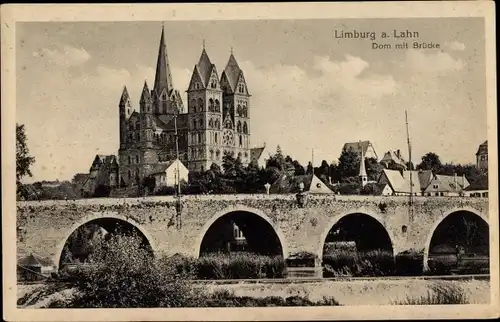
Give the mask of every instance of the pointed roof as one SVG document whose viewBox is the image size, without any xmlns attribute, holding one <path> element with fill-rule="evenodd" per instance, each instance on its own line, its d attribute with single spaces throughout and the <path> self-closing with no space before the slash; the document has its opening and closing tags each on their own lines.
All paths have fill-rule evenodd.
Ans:
<svg viewBox="0 0 500 322">
<path fill-rule="evenodd" d="M 124 86 L 120 100 L 119 106 L 124 106 L 128 101 L 129 103 L 130 97 L 127 90 L 126 86 Z"/>
<path fill-rule="evenodd" d="M 147 83 L 145 80 L 144 84 L 140 100 L 140 103 L 149 102 L 151 101 L 151 96 L 150 91 L 147 85 Z"/>
<path fill-rule="evenodd" d="M 224 70 L 224 72 L 227 78 L 232 91 L 236 90 L 236 86 L 242 71 L 239 66 L 232 52 L 231 53 L 231 54 Z"/>
<path fill-rule="evenodd" d="M 204 86 L 207 86 L 214 66 L 210 60 L 210 59 L 204 47 L 203 49 L 200 58 L 197 64 L 198 71 L 204 84 Z"/>
<path fill-rule="evenodd" d="M 166 45 L 164 34 L 164 26 L 162 26 L 162 31 L 160 41 L 157 61 L 155 78 L 153 91 L 154 90 L 159 96 L 165 88 L 169 94 L 172 89 L 173 85 Z"/>
<path fill-rule="evenodd" d="M 364 156 L 364 154 L 362 150 L 361 153 L 360 163 L 359 172 L 359 176 L 362 177 L 366 177 L 367 175 L 365 167 Z"/>
<path fill-rule="evenodd" d="M 483 142 L 481 145 L 480 145 L 476 154 L 477 155 L 475 156 L 480 155 L 488 154 L 488 141 Z"/>
</svg>

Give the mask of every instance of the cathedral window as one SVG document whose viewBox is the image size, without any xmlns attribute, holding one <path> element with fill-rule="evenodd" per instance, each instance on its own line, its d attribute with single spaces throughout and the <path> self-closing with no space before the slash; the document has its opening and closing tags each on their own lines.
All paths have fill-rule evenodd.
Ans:
<svg viewBox="0 0 500 322">
<path fill-rule="evenodd" d="M 220 122 L 218 118 L 215 122 L 216 128 L 219 129 L 220 129 Z"/>
<path fill-rule="evenodd" d="M 138 121 L 135 126 L 136 130 L 139 130 L 140 128 L 140 124 Z"/>
<path fill-rule="evenodd" d="M 244 93 L 244 86 L 245 85 L 241 84 L 239 86 L 239 91 L 240 93 Z"/>
<path fill-rule="evenodd" d="M 219 143 L 218 142 L 218 135 L 219 134 L 215 133 L 215 144 Z"/>
<path fill-rule="evenodd" d="M 243 107 L 242 111 L 242 115 L 243 117 L 247 117 L 247 107 Z"/>
<path fill-rule="evenodd" d="M 248 123 L 244 122 L 243 127 L 243 132 L 244 134 L 248 134 L 248 129 L 247 124 Z"/>
<path fill-rule="evenodd" d="M 137 154 L 136 159 L 136 163 L 139 164 L 139 157 Z"/>
<path fill-rule="evenodd" d="M 237 132 L 239 132 L 239 134 L 242 130 L 242 126 L 240 121 L 238 121 L 237 126 Z"/>
<path fill-rule="evenodd" d="M 211 118 L 209 121 L 209 127 L 212 128 L 213 128 L 213 121 Z"/>
<path fill-rule="evenodd" d="M 219 100 L 216 99 L 215 102 L 215 112 L 220 112 L 220 104 Z"/>
<path fill-rule="evenodd" d="M 211 82 L 211 88 L 216 88 L 217 87 L 216 80 L 212 79 Z"/>
<path fill-rule="evenodd" d="M 133 140 L 133 133 L 129 133 L 129 141 L 132 142 Z"/>
<path fill-rule="evenodd" d="M 199 98 L 198 101 L 198 112 L 202 112 L 204 110 L 203 106 L 204 104 L 203 99 Z"/>
<path fill-rule="evenodd" d="M 209 111 L 212 112 L 214 111 L 214 101 L 211 97 L 209 100 Z"/>
<path fill-rule="evenodd" d="M 248 152 L 245 152 L 244 154 L 245 158 L 248 158 Z"/>
<path fill-rule="evenodd" d="M 220 150 L 216 150 L 216 156 L 217 160 L 220 160 Z"/>
<path fill-rule="evenodd" d="M 238 104 L 237 109 L 237 116 L 242 116 L 242 109 L 241 105 Z"/>
<path fill-rule="evenodd" d="M 239 139 L 239 144 L 241 148 L 242 145 L 242 137 L 240 134 Z"/>
<path fill-rule="evenodd" d="M 132 171 L 128 170 L 128 179 L 130 180 L 132 176 L 131 172 Z"/>
<path fill-rule="evenodd" d="M 131 164 L 132 162 L 131 158 L 132 157 L 128 156 L 128 164 Z M 129 176 L 130 178 L 130 175 Z"/>
<path fill-rule="evenodd" d="M 192 99 L 194 100 L 191 100 L 190 105 L 190 111 L 192 112 L 196 112 L 196 100 Z"/>
<path fill-rule="evenodd" d="M 241 159 L 242 155 L 242 154 L 240 151 L 238 154 L 238 158 Z M 241 137 L 240 136 L 240 138 L 241 138 Z"/>
<path fill-rule="evenodd" d="M 137 141 L 140 141 L 140 133 L 138 132 L 137 131 L 136 136 Z"/>
</svg>

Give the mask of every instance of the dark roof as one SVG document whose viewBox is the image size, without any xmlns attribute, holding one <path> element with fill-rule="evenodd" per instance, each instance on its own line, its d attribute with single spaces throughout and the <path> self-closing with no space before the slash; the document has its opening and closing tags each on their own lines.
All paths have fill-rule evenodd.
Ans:
<svg viewBox="0 0 500 322">
<path fill-rule="evenodd" d="M 161 115 L 153 115 L 153 126 L 160 129 L 165 130 L 170 130 L 174 131 L 175 129 L 175 123 L 174 116 L 170 114 L 163 114 Z M 187 128 L 188 126 L 188 114 L 183 113 L 185 114 L 179 114 L 177 118 L 177 128 L 180 129 Z"/>
<path fill-rule="evenodd" d="M 257 148 L 251 148 L 250 151 L 251 159 L 254 160 L 254 159 L 258 160 L 261 156 L 265 148 L 266 147 L 261 147 Z"/>
<path fill-rule="evenodd" d="M 304 185 L 304 191 L 309 191 L 313 177 L 313 174 L 307 174 L 305 175 L 283 175 L 279 178 L 271 185 L 270 189 L 270 193 L 294 193 L 299 191 L 299 184 L 302 182 Z"/>
<path fill-rule="evenodd" d="M 83 183 L 88 179 L 89 175 L 88 173 L 79 173 L 74 176 L 74 181 L 77 183 Z"/>
<path fill-rule="evenodd" d="M 242 72 L 233 54 L 231 53 L 230 57 L 226 66 L 224 70 L 224 74 L 226 75 L 227 79 L 232 91 L 234 92 L 241 73 Z"/>
<path fill-rule="evenodd" d="M 201 78 L 205 87 L 208 86 L 208 82 L 210 78 L 212 71 L 215 66 L 210 60 L 206 51 L 204 47 L 203 49 L 199 61 L 197 65 Z"/>
<path fill-rule="evenodd" d="M 48 259 L 43 258 L 32 254 L 18 260 L 18 265 L 25 266 L 36 266 L 40 267 L 45 266 L 53 266 L 52 262 Z"/>
<path fill-rule="evenodd" d="M 352 149 L 353 152 L 360 153 L 361 153 L 362 150 L 365 155 L 367 151 L 369 146 L 370 146 L 370 141 L 360 141 L 358 142 L 345 143 L 343 149 L 343 150 L 348 151 Z"/>
<path fill-rule="evenodd" d="M 477 155 L 484 154 L 482 155 L 487 154 L 488 154 L 488 141 L 486 141 L 484 142 L 480 145 L 476 154 Z"/>
<path fill-rule="evenodd" d="M 147 85 L 147 83 L 145 80 L 144 84 L 140 100 L 140 103 L 149 102 L 153 101 L 152 100 L 151 96 L 150 91 Z"/>
<path fill-rule="evenodd" d="M 420 184 L 421 189 L 426 189 L 432 180 L 433 176 L 432 170 L 419 170 L 418 173 L 418 177 Z"/>
<path fill-rule="evenodd" d="M 483 190 L 488 190 L 488 176 L 487 174 L 483 174 L 479 176 L 464 190 L 468 191 Z"/>
<path fill-rule="evenodd" d="M 127 101 L 128 103 L 130 98 L 126 87 L 125 85 L 122 94 L 122 96 L 121 96 L 119 105 L 122 106 L 126 105 Z"/>
</svg>

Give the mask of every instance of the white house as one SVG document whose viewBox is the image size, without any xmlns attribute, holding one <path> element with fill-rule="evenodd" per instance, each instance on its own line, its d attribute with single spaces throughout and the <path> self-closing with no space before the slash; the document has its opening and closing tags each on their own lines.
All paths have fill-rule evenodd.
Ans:
<svg viewBox="0 0 500 322">
<path fill-rule="evenodd" d="M 176 186 L 180 182 L 188 182 L 188 177 L 189 171 L 187 168 L 180 160 L 177 159 L 167 162 L 160 163 L 155 165 L 153 169 L 149 175 L 155 179 L 155 190 L 165 186 Z"/>
<path fill-rule="evenodd" d="M 419 171 L 403 171 L 402 172 L 395 170 L 384 169 L 378 181 L 378 184 L 384 185 L 382 191 L 383 195 L 410 195 L 410 191 L 414 195 L 421 195 L 421 186 L 419 178 Z M 410 182 L 410 172 L 411 172 L 412 177 Z"/>
<path fill-rule="evenodd" d="M 266 166 L 267 159 L 269 158 L 270 154 L 264 143 L 264 146 L 250 149 L 250 153 L 251 163 L 258 167 L 258 168 L 262 168 Z"/>
</svg>

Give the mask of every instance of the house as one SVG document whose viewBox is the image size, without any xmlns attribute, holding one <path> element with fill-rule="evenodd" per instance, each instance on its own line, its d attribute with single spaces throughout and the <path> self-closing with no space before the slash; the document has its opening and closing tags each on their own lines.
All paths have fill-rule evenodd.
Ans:
<svg viewBox="0 0 500 322">
<path fill-rule="evenodd" d="M 409 194 L 417 195 L 421 195 L 421 186 L 418 171 L 403 171 L 384 169 L 378 181 L 379 184 L 385 185 L 382 190 L 385 195 L 411 195 Z"/>
<path fill-rule="evenodd" d="M 51 273 L 57 269 L 50 260 L 31 254 L 28 255 L 18 260 L 17 264 L 17 268 L 18 279 L 31 281 L 36 280 L 42 279 L 45 277 L 49 277 Z"/>
<path fill-rule="evenodd" d="M 359 141 L 357 142 L 345 143 L 343 149 L 343 151 L 350 151 L 350 150 L 358 154 L 363 154 L 365 158 L 374 158 L 378 160 L 378 157 L 373 146 L 370 141 Z"/>
<path fill-rule="evenodd" d="M 371 183 L 367 183 L 364 189 L 367 192 L 362 192 L 362 194 L 369 194 L 376 195 L 389 196 L 393 194 L 393 191 L 389 184 L 387 183 L 369 182 Z"/>
<path fill-rule="evenodd" d="M 267 149 L 265 143 L 262 147 L 258 147 L 250 149 L 250 156 L 251 160 L 250 163 L 259 168 L 265 168 L 268 157 L 269 158 L 270 154 Z"/>
<path fill-rule="evenodd" d="M 488 175 L 487 173 L 479 176 L 464 190 L 465 194 L 465 195 L 473 197 L 488 197 Z"/>
<path fill-rule="evenodd" d="M 304 175 L 283 175 L 279 178 L 271 185 L 270 190 L 270 194 L 280 194 L 297 193 L 300 191 L 299 187 L 301 183 L 304 185 L 304 192 L 308 192 L 312 194 L 330 194 L 334 192 L 331 189 L 315 175 L 311 174 Z"/>
<path fill-rule="evenodd" d="M 380 162 L 385 168 L 390 169 L 397 170 L 395 169 L 407 170 L 407 166 L 406 163 L 402 157 L 399 149 L 395 151 L 391 150 L 385 153 L 384 156 Z"/>
<path fill-rule="evenodd" d="M 428 186 L 423 193 L 426 196 L 459 196 L 463 194 L 465 189 L 470 185 L 467 179 L 463 176 L 459 177 L 456 174 L 452 176 L 446 175 L 434 175 Z"/>
<path fill-rule="evenodd" d="M 73 178 L 72 182 L 75 186 L 75 190 L 81 193 L 83 189 L 83 187 L 85 183 L 88 179 L 89 178 L 89 174 L 87 173 L 77 173 Z"/>
<path fill-rule="evenodd" d="M 159 188 L 168 186 L 171 187 L 176 186 L 180 182 L 188 182 L 188 178 L 189 172 L 188 168 L 178 159 L 172 161 L 155 164 L 153 168 L 149 174 L 150 177 L 154 178 L 155 182 L 155 190 L 158 190 Z M 177 179 L 180 178 L 180 180 Z"/>
<path fill-rule="evenodd" d="M 476 154 L 476 165 L 478 169 L 486 171 L 488 170 L 488 141 L 484 141 L 479 147 Z"/>
<path fill-rule="evenodd" d="M 90 169 L 88 177 L 82 187 L 82 194 L 85 196 L 93 196 L 96 194 L 101 194 L 102 190 L 110 190 L 119 186 L 119 175 L 117 159 L 115 155 L 96 155 Z"/>
</svg>

